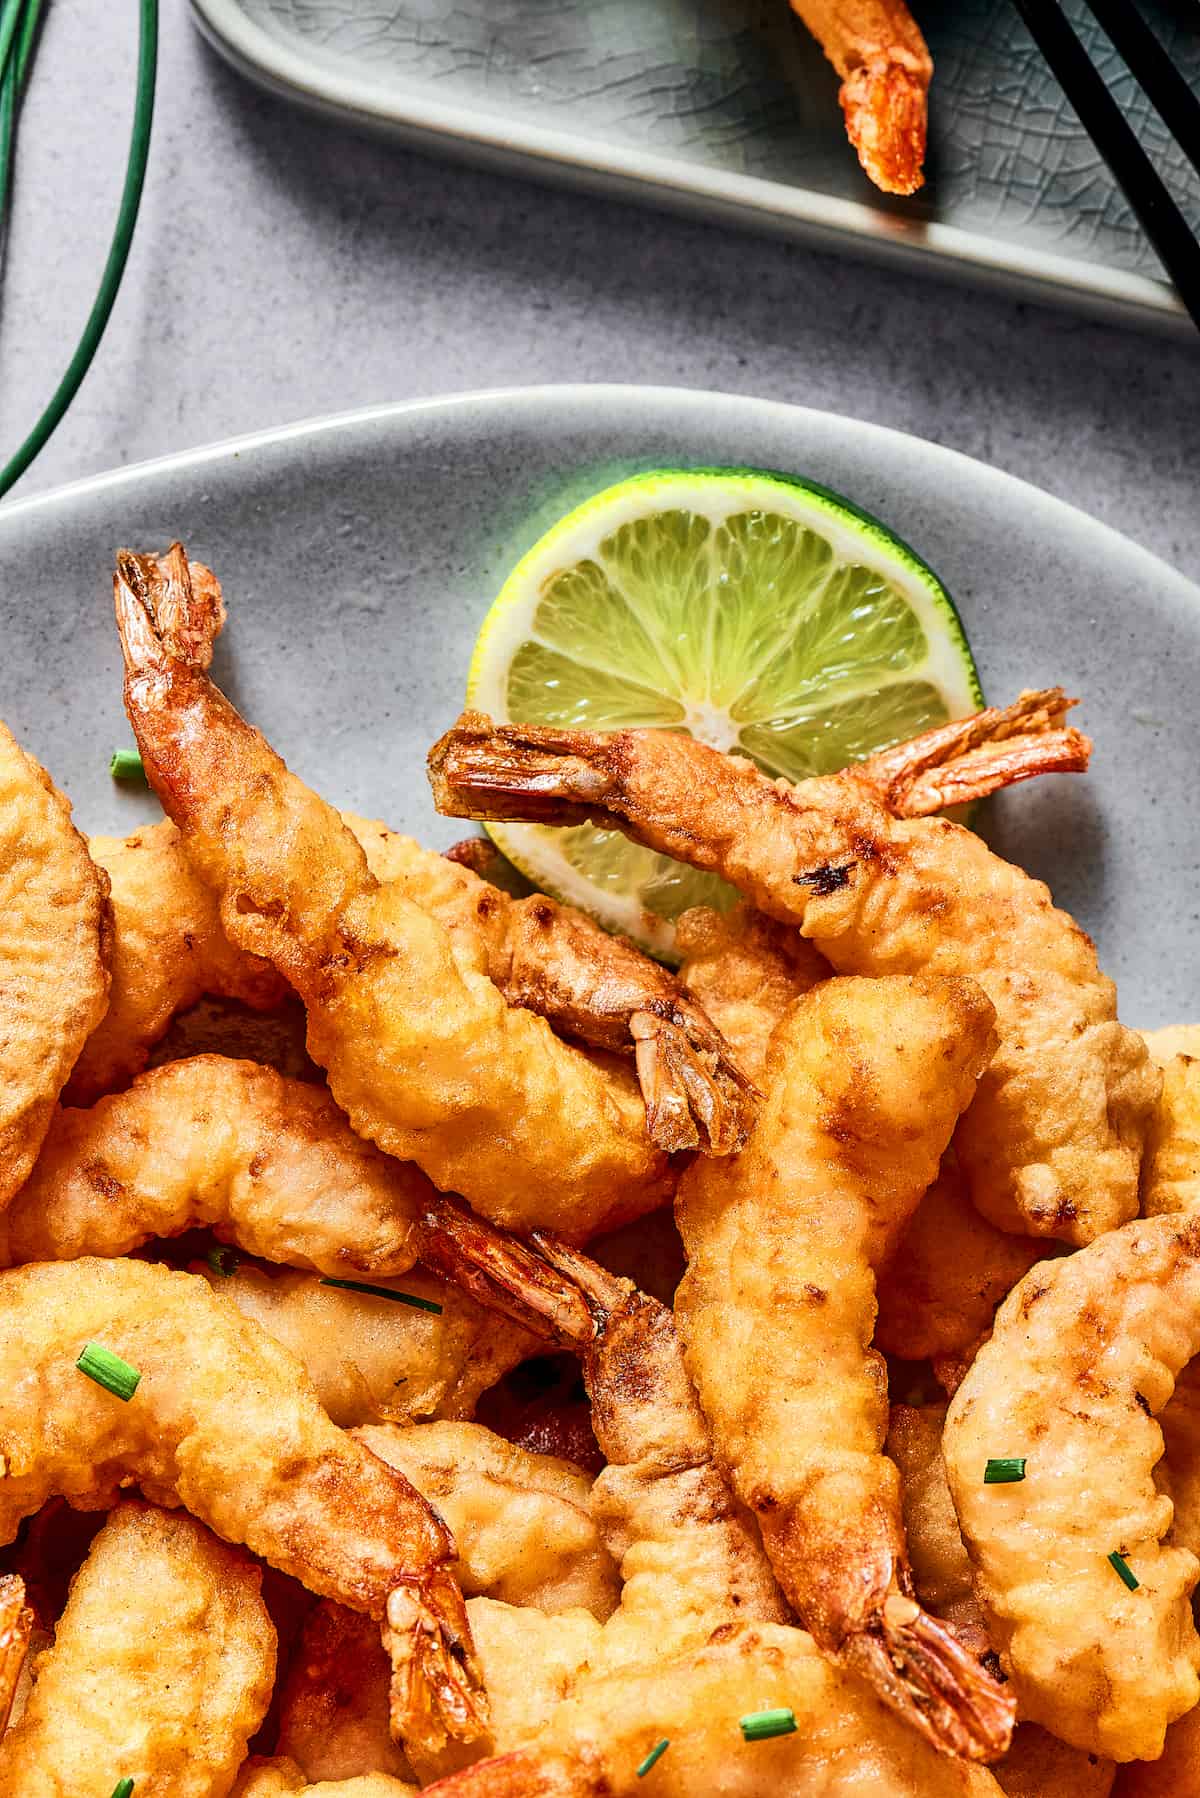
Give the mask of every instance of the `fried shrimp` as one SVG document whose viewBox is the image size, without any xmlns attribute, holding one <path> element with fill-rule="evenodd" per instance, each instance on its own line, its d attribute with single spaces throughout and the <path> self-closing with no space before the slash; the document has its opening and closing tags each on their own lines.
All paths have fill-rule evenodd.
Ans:
<svg viewBox="0 0 1200 1798">
<path fill-rule="evenodd" d="M 316 1592 L 360 1610 L 381 1623 L 394 1668 L 393 1701 L 397 1733 L 437 1745 L 449 1734 L 468 1741 L 483 1731 L 486 1717 L 462 1598 L 450 1570 L 454 1550 L 448 1531 L 405 1478 L 329 1422 L 299 1364 L 261 1331 L 216 1300 L 202 1280 L 143 1262 L 89 1259 L 24 1267 L 0 1276 L 0 1542 L 12 1541 L 21 1520 L 57 1494 L 81 1510 L 111 1506 L 123 1484 L 136 1482 L 153 1502 L 183 1505 L 228 1541 L 242 1543 Z M 128 1402 L 103 1390 L 75 1365 L 87 1344 L 98 1344 L 141 1376 Z"/>
<path fill-rule="evenodd" d="M 126 1501 L 105 1521 L 73 1583 L 52 1644 L 38 1657 L 31 1694 L 22 1716 L 0 1743 L 0 1790 L 36 1793 L 42 1798 L 95 1798 L 98 1779 L 132 1778 L 135 1789 L 170 1793 L 172 1798 L 222 1798 L 229 1790 L 270 1701 L 276 1658 L 276 1635 L 261 1596 L 261 1572 L 248 1555 L 219 1541 L 189 1515 Z"/>
<path fill-rule="evenodd" d="M 1144 1034 L 1150 1053 L 1163 1070 L 1163 1090 L 1149 1127 L 1141 1173 L 1141 1209 L 1148 1216 L 1180 1211 L 1200 1213 L 1200 1028 L 1176 1027 Z"/>
<path fill-rule="evenodd" d="M 126 1092 L 104 1098 L 89 1110 L 59 1109 L 33 1174 L 0 1224 L 0 1252 L 8 1263 L 124 1255 L 155 1237 L 171 1237 L 197 1225 L 209 1225 L 223 1238 L 264 1259 L 334 1275 L 404 1274 L 418 1254 L 417 1223 L 433 1189 L 417 1168 L 384 1156 L 354 1133 L 326 1090 L 251 1063 L 206 1054 L 143 1073 Z"/>
<path fill-rule="evenodd" d="M 560 1033 L 595 1048 L 634 1056 L 652 1140 L 669 1151 L 703 1147 L 708 1153 L 729 1153 L 740 1147 L 749 1126 L 754 1088 L 725 1040 L 693 996 L 663 968 L 628 943 L 609 934 L 582 913 L 539 894 L 517 900 L 484 880 L 461 860 L 443 857 L 377 823 L 346 814 L 342 818 L 362 845 L 373 877 L 392 884 L 470 946 L 472 955 L 484 950 L 487 973 L 509 1003 L 543 1016 Z"/>
<path fill-rule="evenodd" d="M 109 991 L 107 881 L 88 856 L 84 841 L 72 824 L 70 805 L 43 770 L 0 723 L 0 1211 L 27 1178 L 53 1114 L 54 1105 L 85 1042 L 104 1014 Z"/>
<path fill-rule="evenodd" d="M 927 130 L 927 97 L 934 66 L 921 30 L 902 0 L 791 0 L 792 8 L 815 37 L 843 83 L 839 94 L 847 135 L 871 181 L 884 192 L 910 196 L 922 186 Z"/>
<path fill-rule="evenodd" d="M 236 950 L 221 930 L 216 899 L 192 872 L 175 825 L 163 820 L 126 838 L 92 837 L 87 841 L 91 857 L 110 879 L 112 926 L 112 983 L 108 1010 L 86 1041 L 63 1094 L 67 1104 L 84 1105 L 125 1085 L 147 1065 L 152 1047 L 161 1039 L 175 1015 L 206 995 L 232 999 L 260 1011 L 281 1005 L 289 989 L 270 964 Z"/>
<path fill-rule="evenodd" d="M 1070 701 L 1053 688 L 928 733 L 837 775 L 787 786 L 680 733 L 637 730 L 608 734 L 503 726 L 469 713 L 432 749 L 429 766 L 436 802 L 444 813 L 551 823 L 594 822 L 730 880 L 761 912 L 800 928 L 838 972 L 871 975 L 929 972 L 975 976 L 996 1006 L 1001 1045 L 957 1134 L 956 1145 L 976 1205 L 1000 1229 L 1082 1243 L 1134 1216 L 1143 1136 L 1161 1083 L 1139 1035 L 1117 1024 L 1115 986 L 1099 972 L 1092 944 L 1070 918 L 1053 908 L 1046 886 L 1001 860 L 973 832 L 929 813 L 1036 774 L 1085 768 L 1091 743 L 1060 721 Z"/>
<path fill-rule="evenodd" d="M 1048 1252 L 1047 1240 L 1012 1235 L 995 1228 L 972 1206 L 963 1177 L 951 1152 L 944 1159 L 937 1178 L 920 1202 L 895 1251 L 879 1273 L 875 1345 L 884 1352 L 908 1360 L 969 1361 L 991 1327 L 996 1308 L 1021 1277 Z"/>
<path fill-rule="evenodd" d="M 395 1279 L 371 1280 L 430 1308 L 332 1286 L 318 1276 L 297 1271 L 267 1270 L 244 1262 L 226 1273 L 227 1259 L 218 1254 L 216 1264 L 195 1264 L 190 1270 L 206 1278 L 218 1299 L 237 1308 L 297 1357 L 312 1380 L 323 1408 L 341 1428 L 385 1422 L 408 1426 L 436 1419 L 470 1418 L 482 1393 L 541 1346 L 537 1338 L 422 1270 L 412 1269 Z"/>
<path fill-rule="evenodd" d="M 991 1336 L 950 1405 L 943 1447 L 950 1487 L 991 1633 L 1023 1712 L 1075 1746 L 1122 1761 L 1160 1755 L 1167 1727 L 1200 1699 L 1200 1641 L 1192 1621 L 1190 1595 L 1200 1569 L 1192 1548 L 1171 1539 L 1172 1503 L 1154 1482 L 1164 1437 L 1156 1416 L 1168 1403 L 1177 1377 L 1200 1345 L 1200 1220 L 1180 1214 L 1131 1223 L 1072 1256 L 1033 1268 L 1001 1307 Z M 1010 1485 L 985 1484 L 986 1462 L 996 1456 L 1025 1458 L 1024 1479 Z"/>
<path fill-rule="evenodd" d="M 435 1798 L 631 1798 L 645 1788 L 672 1798 L 719 1792 L 725 1798 L 855 1798 L 878 1791 L 892 1798 L 999 1798 L 999 1788 L 986 1769 L 939 1753 L 886 1709 L 868 1688 L 823 1657 L 809 1636 L 793 1627 L 731 1624 L 710 1642 L 679 1655 L 649 1657 L 642 1663 L 589 1678 L 545 1721 L 535 1745 L 475 1765 L 426 1789 Z M 744 1739 L 740 1724 L 749 1714 L 783 1707 L 794 1717 L 794 1731 L 767 1741 Z M 653 1783 L 638 1774 L 647 1757 L 663 1740 L 669 1744 L 653 1768 Z"/>
<path fill-rule="evenodd" d="M 994 1041 L 992 1006 L 973 982 L 928 976 L 825 981 L 797 1003 L 776 1034 L 773 1077 L 755 1132 L 736 1163 L 694 1164 L 681 1179 L 675 1207 L 689 1262 L 675 1301 L 689 1367 L 717 1446 L 740 1496 L 759 1521 L 768 1555 L 795 1613 L 823 1650 L 871 1680 L 882 1697 L 938 1745 L 978 1759 L 995 1759 L 1008 1744 L 1012 1702 L 952 1634 L 913 1603 L 902 1528 L 898 1474 L 882 1451 L 887 1427 L 886 1373 L 870 1345 L 875 1318 L 875 1277 L 934 1175 L 958 1115 L 969 1102 Z"/>
<path fill-rule="evenodd" d="M 830 968 L 814 947 L 794 930 L 741 903 L 725 916 L 703 906 L 683 912 L 676 925 L 676 946 L 682 957 L 679 980 L 721 1031 L 749 1076 L 761 1087 L 766 1078 L 768 1046 L 774 1030 L 793 1001 L 830 974 Z"/>
<path fill-rule="evenodd" d="M 355 1432 L 359 1441 L 406 1476 L 449 1525 L 457 1546 L 456 1572 L 462 1590 L 551 1613 L 582 1607 L 603 1622 L 615 1609 L 619 1596 L 616 1566 L 604 1545 L 600 1524 L 593 1514 L 593 1481 L 570 1462 L 520 1449 L 477 1423 L 446 1421 L 402 1429 L 392 1426 L 366 1427 Z"/>
<path fill-rule="evenodd" d="M 180 653 L 172 588 L 153 559 L 122 554 L 114 586 L 126 663 L 125 701 L 151 783 L 182 832 L 193 864 L 221 898 L 222 925 L 238 947 L 266 956 L 298 992 L 307 1007 L 310 1053 L 328 1072 L 332 1091 L 357 1131 L 400 1159 L 417 1161 L 439 1186 L 459 1191 L 489 1215 L 518 1225 L 538 1221 L 580 1237 L 657 1207 L 671 1189 L 670 1169 L 646 1138 L 644 1106 L 632 1077 L 557 1039 L 543 1018 L 506 1004 L 477 954 L 392 884 L 381 886 L 371 875 L 361 848 L 333 810 L 297 780 L 197 667 Z"/>
<path fill-rule="evenodd" d="M 946 1406 L 899 1406 L 892 1409 L 886 1450 L 900 1470 L 904 1521 L 916 1594 L 929 1611 L 952 1624 L 962 1639 L 984 1651 L 988 1641 L 981 1611 L 975 1598 L 970 1564 L 958 1525 L 940 1452 Z M 1008 1753 L 990 1769 L 1008 1798 L 1107 1798 L 1116 1772 L 1115 1763 L 1062 1743 L 1035 1723 L 1018 1723 Z"/>
</svg>

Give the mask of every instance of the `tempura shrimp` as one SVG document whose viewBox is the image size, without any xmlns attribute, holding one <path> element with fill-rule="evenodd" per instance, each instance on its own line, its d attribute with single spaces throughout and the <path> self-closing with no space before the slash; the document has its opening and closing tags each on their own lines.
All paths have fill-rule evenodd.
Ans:
<svg viewBox="0 0 1200 1798">
<path fill-rule="evenodd" d="M 558 1040 L 543 1019 L 505 1003 L 478 955 L 396 888 L 373 880 L 361 848 L 333 810 L 301 784 L 198 669 L 180 653 L 172 588 L 153 559 L 121 554 L 114 587 L 126 664 L 125 700 L 151 784 L 183 833 L 192 864 L 220 896 L 222 924 L 234 943 L 271 961 L 306 1002 L 310 1050 L 355 1129 L 398 1158 L 416 1160 L 440 1187 L 461 1191 L 484 1212 L 513 1224 L 539 1221 L 581 1237 L 658 1206 L 673 1184 L 665 1158 L 646 1139 L 644 1106 L 632 1077 Z"/>
<path fill-rule="evenodd" d="M 104 1014 L 109 992 L 109 925 L 106 876 L 90 861 L 83 839 L 71 823 L 71 807 L 44 771 L 0 723 L 0 1212 L 25 1180 L 36 1157 L 60 1093 L 87 1038 Z"/>
<path fill-rule="evenodd" d="M 931 813 L 1033 775 L 1086 768 L 1091 743 L 1060 720 L 1071 701 L 1055 688 L 927 733 L 838 774 L 788 786 L 683 734 L 643 730 L 606 734 L 505 725 L 468 713 L 430 752 L 430 775 L 438 808 L 450 814 L 564 824 L 592 821 L 727 879 L 765 914 L 798 927 L 839 972 L 874 975 L 927 971 L 974 976 L 996 1006 L 1001 1044 L 955 1139 L 975 1204 L 1000 1228 L 1082 1243 L 1134 1216 L 1143 1136 L 1161 1083 L 1139 1035 L 1117 1024 L 1115 987 L 1098 969 L 1093 944 L 1070 918 L 1053 908 L 1046 886 L 1001 860 L 972 831 Z"/>
<path fill-rule="evenodd" d="M 699 1003 L 729 1043 L 746 1073 L 760 1086 L 765 1083 L 769 1040 L 792 1002 L 831 973 L 829 965 L 797 931 L 740 902 L 727 916 L 698 906 L 682 914 L 676 925 L 676 946 L 682 958 L 679 973 L 680 983 Z"/>
<path fill-rule="evenodd" d="M 1200 1214 L 1200 1030 L 1195 1027 L 1175 1027 L 1143 1034 L 1151 1054 L 1163 1071 L 1163 1090 L 1148 1129 L 1141 1175 L 1141 1210 L 1147 1216 L 1182 1211 Z"/>
<path fill-rule="evenodd" d="M 122 1486 L 136 1481 L 151 1501 L 183 1505 L 225 1539 L 243 1544 L 315 1591 L 371 1615 L 382 1627 L 394 1668 L 394 1725 L 403 1738 L 437 1745 L 448 1735 L 469 1741 L 482 1732 L 486 1719 L 462 1597 L 450 1571 L 454 1551 L 449 1532 L 405 1478 L 329 1422 L 299 1364 L 260 1330 L 214 1299 L 204 1281 L 143 1262 L 91 1259 L 39 1264 L 0 1273 L 0 1542 L 12 1541 L 20 1522 L 56 1494 L 82 1510 L 110 1507 Z M 88 1344 L 98 1344 L 141 1376 L 128 1403 L 85 1376 L 75 1363 Z"/>
<path fill-rule="evenodd" d="M 260 1593 L 261 1571 L 248 1555 L 223 1543 L 187 1514 L 125 1501 L 104 1522 L 73 1582 L 52 1643 L 38 1656 L 31 1693 L 22 1715 L 0 1743 L 0 1788 L 6 1793 L 52 1793 L 55 1798 L 95 1798 L 98 1780 L 133 1779 L 134 1789 L 171 1791 L 172 1798 L 222 1798 L 229 1790 L 270 1701 L 275 1669 L 276 1635 Z"/>
<path fill-rule="evenodd" d="M 1077 1746 L 1122 1761 L 1161 1754 L 1166 1728 L 1200 1699 L 1200 1640 L 1192 1621 L 1190 1598 L 1200 1567 L 1193 1549 L 1169 1538 L 1173 1506 L 1154 1478 L 1164 1434 L 1157 1421 L 1184 1366 L 1200 1347 L 1200 1219 L 1180 1214 L 1131 1223 L 1072 1256 L 1034 1267 L 1000 1308 L 991 1339 L 981 1350 L 950 1406 L 942 1448 L 950 1486 L 986 1616 L 1022 1712 Z M 1016 1483 L 985 1484 L 984 1469 L 992 1457 L 1023 1457 L 1025 1476 Z"/>
<path fill-rule="evenodd" d="M 408 1425 L 471 1417 L 481 1394 L 540 1347 L 539 1340 L 516 1324 L 484 1308 L 453 1286 L 416 1267 L 393 1279 L 374 1274 L 370 1283 L 403 1296 L 397 1299 L 334 1286 L 319 1276 L 292 1270 L 265 1269 L 219 1251 L 206 1263 L 194 1263 L 189 1269 L 207 1279 L 216 1297 L 259 1325 L 303 1364 L 329 1417 L 342 1428 L 383 1423 Z"/>
<path fill-rule="evenodd" d="M 730 1798 L 855 1798 L 878 1791 L 892 1798 L 1000 1798 L 1000 1788 L 984 1768 L 937 1752 L 882 1705 L 868 1687 L 824 1658 L 804 1631 L 779 1625 L 728 1625 L 706 1644 L 672 1656 L 648 1655 L 644 1662 L 585 1679 L 572 1697 L 554 1708 L 533 1745 L 468 1768 L 425 1789 L 430 1798 L 629 1798 L 648 1790 L 665 1798 L 690 1798 L 714 1792 Z M 777 1706 L 793 1713 L 795 1731 L 767 1741 L 743 1739 L 741 1719 Z M 667 1743 L 651 1774 L 638 1774 L 647 1757 L 663 1742 Z"/>
<path fill-rule="evenodd" d="M 747 1149 L 733 1163 L 695 1163 L 681 1178 L 675 1206 L 689 1265 L 676 1297 L 676 1314 L 689 1365 L 719 1453 L 740 1496 L 755 1516 L 784 1594 L 823 1650 L 872 1681 L 882 1698 L 939 1746 L 982 1760 L 999 1757 L 1012 1727 L 1012 1701 L 952 1634 L 913 1602 L 902 1526 L 898 1474 L 882 1451 L 887 1428 L 886 1372 L 870 1344 L 875 1318 L 875 1276 L 933 1178 L 957 1118 L 968 1103 L 994 1043 L 992 1006 L 972 981 L 926 976 L 825 981 L 797 1003 L 775 1035 L 768 1095 Z"/>
<path fill-rule="evenodd" d="M 334 1276 L 403 1274 L 418 1256 L 418 1221 L 433 1189 L 417 1167 L 392 1160 L 355 1134 L 325 1088 L 290 1079 L 254 1063 L 205 1054 L 143 1073 L 127 1091 L 101 1099 L 90 1110 L 59 1109 L 32 1175 L 0 1224 L 0 1258 L 7 1263 L 125 1255 L 147 1242 L 207 1224 L 221 1237 L 262 1258 Z"/>
<path fill-rule="evenodd" d="M 418 1788 L 408 1782 L 383 1772 L 373 1772 L 341 1780 L 310 1782 L 295 1762 L 283 1757 L 260 1758 L 254 1757 L 244 1768 L 231 1798 L 418 1798 Z"/>
<path fill-rule="evenodd" d="M 867 176 L 884 192 L 909 195 L 922 187 L 927 128 L 927 97 L 934 66 L 923 34 L 903 0 L 791 0 L 792 8 L 816 38 L 841 80 L 839 98 L 849 139 Z"/>
</svg>

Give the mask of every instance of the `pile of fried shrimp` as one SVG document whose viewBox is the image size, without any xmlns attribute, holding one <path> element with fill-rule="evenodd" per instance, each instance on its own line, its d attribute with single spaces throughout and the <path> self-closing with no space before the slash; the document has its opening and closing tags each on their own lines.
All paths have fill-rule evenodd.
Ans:
<svg viewBox="0 0 1200 1798">
<path fill-rule="evenodd" d="M 1049 687 L 792 787 L 675 732 L 532 729 L 465 713 L 429 753 L 436 806 L 449 817 L 602 825 L 722 877 L 742 895 L 731 913 L 685 913 L 673 973 L 543 894 L 517 896 L 482 836 L 438 854 L 306 788 L 209 678 L 225 605 L 216 576 L 176 544 L 162 554 L 119 552 L 113 580 L 129 719 L 164 819 L 123 840 L 81 836 L 50 776 L 0 728 L 0 1798 L 401 1798 L 422 1789 L 450 1798 L 988 1798 L 1194 1798 L 1200 1753 L 1200 1644 L 1191 1609 L 1200 1563 L 1200 1236 L 1200 1028 L 1127 1029 L 1090 940 L 1037 881 L 943 813 L 1007 784 L 1085 771 L 1092 748 Z"/>
</svg>

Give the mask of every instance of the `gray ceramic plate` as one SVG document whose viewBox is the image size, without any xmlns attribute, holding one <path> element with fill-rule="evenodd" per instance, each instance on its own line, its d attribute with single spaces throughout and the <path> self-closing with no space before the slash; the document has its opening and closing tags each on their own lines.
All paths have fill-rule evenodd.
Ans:
<svg viewBox="0 0 1200 1798">
<path fill-rule="evenodd" d="M 783 0 L 412 0 L 377 7 L 361 0 L 194 0 L 197 16 L 214 45 L 250 78 L 303 104 L 399 134 L 419 144 L 915 264 L 941 267 L 1038 295 L 1065 298 L 1139 320 L 1190 327 L 1146 239 L 1007 0 L 913 0 L 936 61 L 927 188 L 915 201 L 889 202 L 862 176 L 842 130 L 833 72 Z M 1200 221 L 1200 182 L 1079 0 L 1067 0 L 1090 50 L 1159 166 Z M 1200 30 L 1193 0 L 1148 0 L 1151 15 L 1187 77 L 1200 88 Z"/>
<path fill-rule="evenodd" d="M 990 698 L 1058 680 L 1085 698 L 1080 717 L 1097 741 L 1092 774 L 1029 784 L 989 804 L 986 831 L 1003 851 L 1049 881 L 1059 899 L 1095 933 L 1133 1024 L 1200 1019 L 1200 842 L 1195 805 L 1200 749 L 1200 590 L 1114 532 L 1016 480 L 946 450 L 860 422 L 750 399 L 671 390 L 586 387 L 522 390 L 380 409 L 279 431 L 132 468 L 0 510 L 0 714 L 70 792 L 85 830 L 129 829 L 156 809 L 150 797 L 115 788 L 106 775 L 111 748 L 127 741 L 109 583 L 114 545 L 160 546 L 176 534 L 220 572 L 231 611 L 215 671 L 235 700 L 308 781 L 339 802 L 445 846 L 462 829 L 432 813 L 422 768 L 426 747 L 460 709 L 469 653 L 485 610 L 511 564 L 561 512 L 621 474 L 658 465 L 752 464 L 814 476 L 890 522 L 942 574 L 959 604 Z"/>
</svg>

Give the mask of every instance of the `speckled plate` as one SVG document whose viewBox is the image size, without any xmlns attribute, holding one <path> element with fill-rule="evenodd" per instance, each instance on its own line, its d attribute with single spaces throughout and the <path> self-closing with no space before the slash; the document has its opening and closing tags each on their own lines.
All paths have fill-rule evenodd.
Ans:
<svg viewBox="0 0 1200 1798">
<path fill-rule="evenodd" d="M 1097 743 L 1092 773 L 1031 783 L 988 803 L 984 828 L 1000 849 L 1038 874 L 1097 937 L 1133 1024 L 1200 1019 L 1200 842 L 1195 803 L 1200 751 L 1200 590 L 1118 534 L 1017 480 L 925 442 L 855 421 L 756 400 L 686 391 L 608 387 L 564 387 L 504 392 L 374 410 L 280 430 L 117 472 L 0 510 L 0 714 L 70 792 L 85 830 L 130 829 L 157 810 L 149 795 L 114 786 L 106 771 L 111 748 L 128 741 L 110 596 L 113 546 L 161 546 L 176 534 L 221 574 L 231 614 L 215 663 L 219 681 L 305 778 L 338 802 L 445 846 L 464 828 L 433 814 L 424 777 L 425 749 L 460 709 L 470 650 L 488 605 L 512 564 L 559 515 L 622 474 L 659 465 L 755 464 L 817 478 L 886 520 L 938 569 L 958 601 L 990 698 L 1058 680 L 1085 699 L 1079 716 Z"/>
<path fill-rule="evenodd" d="M 783 0 L 394 0 L 382 9 L 363 0 L 193 0 L 200 23 L 216 46 L 251 79 L 310 106 L 397 133 L 419 144 L 912 264 L 939 267 L 1035 296 L 1057 297 L 1139 321 L 1191 329 L 1152 249 L 1007 0 L 913 0 L 937 63 L 927 187 L 915 200 L 894 202 L 877 193 L 861 174 L 842 131 L 834 74 Z M 1079 1 L 1070 0 L 1094 57 L 1163 172 L 1200 223 L 1200 182 Z M 1200 19 L 1193 0 L 1150 0 L 1149 8 L 1185 73 L 1200 90 Z"/>
</svg>

